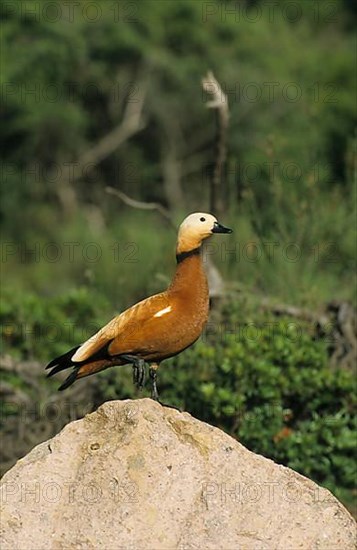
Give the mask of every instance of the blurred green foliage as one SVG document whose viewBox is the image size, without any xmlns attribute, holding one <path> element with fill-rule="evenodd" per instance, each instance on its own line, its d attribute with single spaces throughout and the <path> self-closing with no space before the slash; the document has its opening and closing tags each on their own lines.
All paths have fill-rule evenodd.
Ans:
<svg viewBox="0 0 357 550">
<path fill-rule="evenodd" d="M 98 294 L 93 301 L 93 296 L 83 287 L 64 295 L 44 300 L 33 294 L 20 295 L 4 292 L 0 306 L 0 322 L 2 329 L 3 353 L 9 353 L 19 359 L 37 359 L 41 361 L 48 362 L 49 355 L 58 356 L 86 339 L 102 327 L 106 319 L 105 314 L 108 314 L 108 303 Z"/>
<path fill-rule="evenodd" d="M 97 12 L 82 0 L 69 9 L 67 1 L 41 8 L 38 2 L 15 0 L 5 6 L 2 28 L 2 87 L 4 103 L 2 137 L 2 188 L 1 215 L 3 242 L 31 249 L 54 242 L 64 251 L 64 242 L 79 243 L 80 254 L 70 263 L 64 252 L 57 262 L 18 253 L 4 254 L 11 287 L 54 294 L 73 285 L 96 284 L 117 305 L 130 303 L 150 289 L 156 290 L 172 254 L 173 233 L 157 220 L 157 214 L 136 213 L 103 191 L 107 183 L 140 200 L 155 200 L 171 208 L 174 221 L 179 222 L 188 211 L 208 209 L 208 177 L 213 157 L 214 121 L 199 82 L 208 69 L 212 69 L 228 97 L 230 109 L 229 151 L 224 188 L 227 221 L 236 229 L 229 245 L 249 246 L 253 241 L 264 251 L 264 242 L 280 243 L 274 258 L 265 253 L 255 262 L 241 256 L 215 254 L 227 278 L 294 302 L 317 303 L 335 297 L 355 299 L 351 284 L 355 249 L 353 226 L 356 199 L 353 187 L 355 105 L 354 94 L 353 3 L 340 0 L 327 3 L 301 1 L 293 11 L 291 2 L 279 1 L 272 12 L 272 3 L 244 1 L 208 2 L 198 0 L 97 3 Z M 144 106 L 145 128 L 73 182 L 71 174 L 79 157 L 121 123 L 127 102 L 136 102 L 142 86 L 147 90 Z M 182 205 L 171 199 L 164 165 L 168 155 L 172 153 L 184 199 Z M 137 262 L 113 262 L 112 242 L 124 247 L 133 242 L 138 247 Z M 81 252 L 88 242 L 98 243 L 103 253 L 98 263 L 88 262 Z M 293 242 L 300 251 L 299 262 L 288 262 L 283 249 Z"/>
</svg>

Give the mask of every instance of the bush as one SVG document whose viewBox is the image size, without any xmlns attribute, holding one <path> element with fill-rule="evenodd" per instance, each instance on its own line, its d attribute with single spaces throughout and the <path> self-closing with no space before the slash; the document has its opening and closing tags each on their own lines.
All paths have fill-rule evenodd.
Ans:
<svg viewBox="0 0 357 550">
<path fill-rule="evenodd" d="M 5 291 L 2 297 L 0 312 L 0 322 L 2 327 L 3 353 L 8 353 L 19 359 L 37 359 L 46 362 L 84 341 L 103 326 L 107 319 L 103 313 L 109 309 L 106 300 L 84 288 L 79 288 L 62 296 L 42 298 L 35 294 L 16 294 Z"/>
</svg>

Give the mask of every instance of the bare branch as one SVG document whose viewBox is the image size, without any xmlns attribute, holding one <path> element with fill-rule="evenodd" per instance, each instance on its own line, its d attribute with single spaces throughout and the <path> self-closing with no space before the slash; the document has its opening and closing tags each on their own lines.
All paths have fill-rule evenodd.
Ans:
<svg viewBox="0 0 357 550">
<path fill-rule="evenodd" d="M 68 217 L 72 217 L 77 209 L 77 197 L 73 183 L 82 177 L 84 172 L 88 173 L 92 169 L 100 162 L 111 154 L 127 140 L 142 129 L 144 125 L 142 118 L 142 113 L 147 87 L 147 79 L 145 76 L 132 87 L 136 91 L 135 100 L 129 98 L 126 105 L 123 119 L 120 124 L 87 151 L 81 154 L 73 164 L 73 169 L 70 180 L 66 178 L 61 178 L 56 187 L 56 191 L 64 212 Z M 51 177 L 51 181 L 57 178 L 55 174 Z"/>
<path fill-rule="evenodd" d="M 177 228 L 173 220 L 170 211 L 158 203 L 152 202 L 147 202 L 139 201 L 130 197 L 124 193 L 108 185 L 105 189 L 107 193 L 116 196 L 121 200 L 127 205 L 134 208 L 144 210 L 154 210 L 158 211 L 163 218 L 167 221 L 176 232 Z"/>
<path fill-rule="evenodd" d="M 228 100 L 221 87 L 211 71 L 202 79 L 202 87 L 204 91 L 211 95 L 212 101 L 207 102 L 206 106 L 217 110 L 216 152 L 215 163 L 210 186 L 210 211 L 220 218 L 224 211 L 223 204 L 222 185 L 227 154 L 227 132 L 229 119 Z M 225 295 L 225 285 L 222 277 L 219 271 L 209 256 L 206 266 L 208 281 L 209 279 L 210 296 L 219 298 Z"/>
<path fill-rule="evenodd" d="M 228 101 L 228 97 L 223 91 L 219 83 L 213 75 L 212 71 L 208 71 L 207 75 L 202 80 L 202 86 L 205 91 L 213 97 L 212 101 L 206 103 L 207 108 L 215 108 L 221 110 L 228 123 L 229 116 Z"/>
<path fill-rule="evenodd" d="M 210 209 L 218 216 L 222 215 L 223 209 L 222 184 L 227 153 L 227 132 L 229 121 L 229 117 L 228 100 L 227 96 L 223 91 L 219 83 L 216 79 L 210 70 L 202 80 L 202 86 L 204 91 L 211 95 L 213 99 L 206 104 L 207 108 L 213 108 L 217 110 L 217 128 L 216 151 L 216 157 L 212 180 L 210 198 Z"/>
<path fill-rule="evenodd" d="M 79 157 L 76 163 L 72 176 L 74 180 L 79 179 L 83 173 L 83 169 L 96 165 L 115 151 L 121 145 L 136 133 L 144 128 L 144 124 L 142 118 L 142 111 L 146 94 L 146 83 L 144 81 L 134 87 L 139 91 L 136 95 L 135 101 L 129 99 L 126 106 L 123 120 L 117 127 L 104 137 L 94 146 Z"/>
<path fill-rule="evenodd" d="M 329 318 L 324 314 L 319 314 L 314 311 L 285 304 L 284 303 L 280 304 L 272 303 L 269 298 L 263 298 L 260 303 L 262 310 L 270 312 L 277 316 L 281 316 L 285 315 L 306 321 L 313 322 L 322 326 L 327 326 L 329 322 Z"/>
</svg>

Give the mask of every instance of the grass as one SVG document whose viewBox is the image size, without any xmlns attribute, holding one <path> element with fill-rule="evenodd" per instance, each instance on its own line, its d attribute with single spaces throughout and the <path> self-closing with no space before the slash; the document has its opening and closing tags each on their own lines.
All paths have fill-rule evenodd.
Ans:
<svg viewBox="0 0 357 550">
<path fill-rule="evenodd" d="M 315 308 L 334 299 L 356 301 L 354 290 L 355 274 L 354 195 L 335 191 L 325 195 L 311 196 L 309 204 L 304 200 L 291 199 L 288 205 L 275 209 L 271 207 L 262 213 L 253 201 L 247 200 L 240 206 L 232 207 L 222 221 L 235 229 L 231 236 L 215 236 L 208 244 L 204 255 L 211 257 L 226 279 L 241 291 L 248 290 L 263 295 L 267 294 L 283 302 Z M 162 290 L 169 282 L 175 267 L 174 249 L 176 236 L 172 228 L 155 213 L 124 209 L 114 217 L 112 212 L 105 213 L 106 223 L 97 225 L 83 215 L 68 224 L 57 224 L 53 236 L 43 237 L 44 231 L 37 230 L 26 242 L 17 243 L 3 239 L 3 257 L 8 275 L 5 287 L 18 293 L 34 291 L 42 295 L 60 294 L 70 288 L 83 286 L 101 293 L 119 310 L 148 295 Z"/>
</svg>

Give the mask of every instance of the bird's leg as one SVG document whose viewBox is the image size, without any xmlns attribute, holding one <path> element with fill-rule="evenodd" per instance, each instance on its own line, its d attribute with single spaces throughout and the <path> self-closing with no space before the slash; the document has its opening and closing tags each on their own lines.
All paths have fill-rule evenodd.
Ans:
<svg viewBox="0 0 357 550">
<path fill-rule="evenodd" d="M 145 381 L 145 367 L 146 365 L 144 360 L 135 356 L 127 355 L 121 355 L 121 358 L 133 365 L 133 383 L 138 387 L 136 388 L 142 389 L 144 385 Z"/>
<path fill-rule="evenodd" d="M 133 363 L 133 381 L 137 388 L 141 390 L 143 388 L 145 381 L 145 361 L 142 359 L 136 359 L 138 360 Z"/>
<path fill-rule="evenodd" d="M 139 359 L 134 363 L 133 364 L 133 383 L 140 389 L 142 389 L 144 385 L 145 379 L 145 364 L 144 360 L 140 359 Z"/>
<path fill-rule="evenodd" d="M 157 372 L 159 365 L 157 364 L 153 364 L 149 366 L 149 374 L 151 381 L 152 388 L 151 391 L 151 395 L 152 399 L 159 403 L 161 405 L 170 408 L 172 408 L 181 412 L 180 409 L 174 406 L 166 404 L 159 400 L 159 396 L 157 388 Z"/>
<path fill-rule="evenodd" d="M 151 365 L 149 368 L 149 374 L 151 382 L 151 395 L 152 399 L 159 402 L 159 397 L 157 387 L 157 371 L 158 365 L 155 364 L 155 366 Z"/>
</svg>

